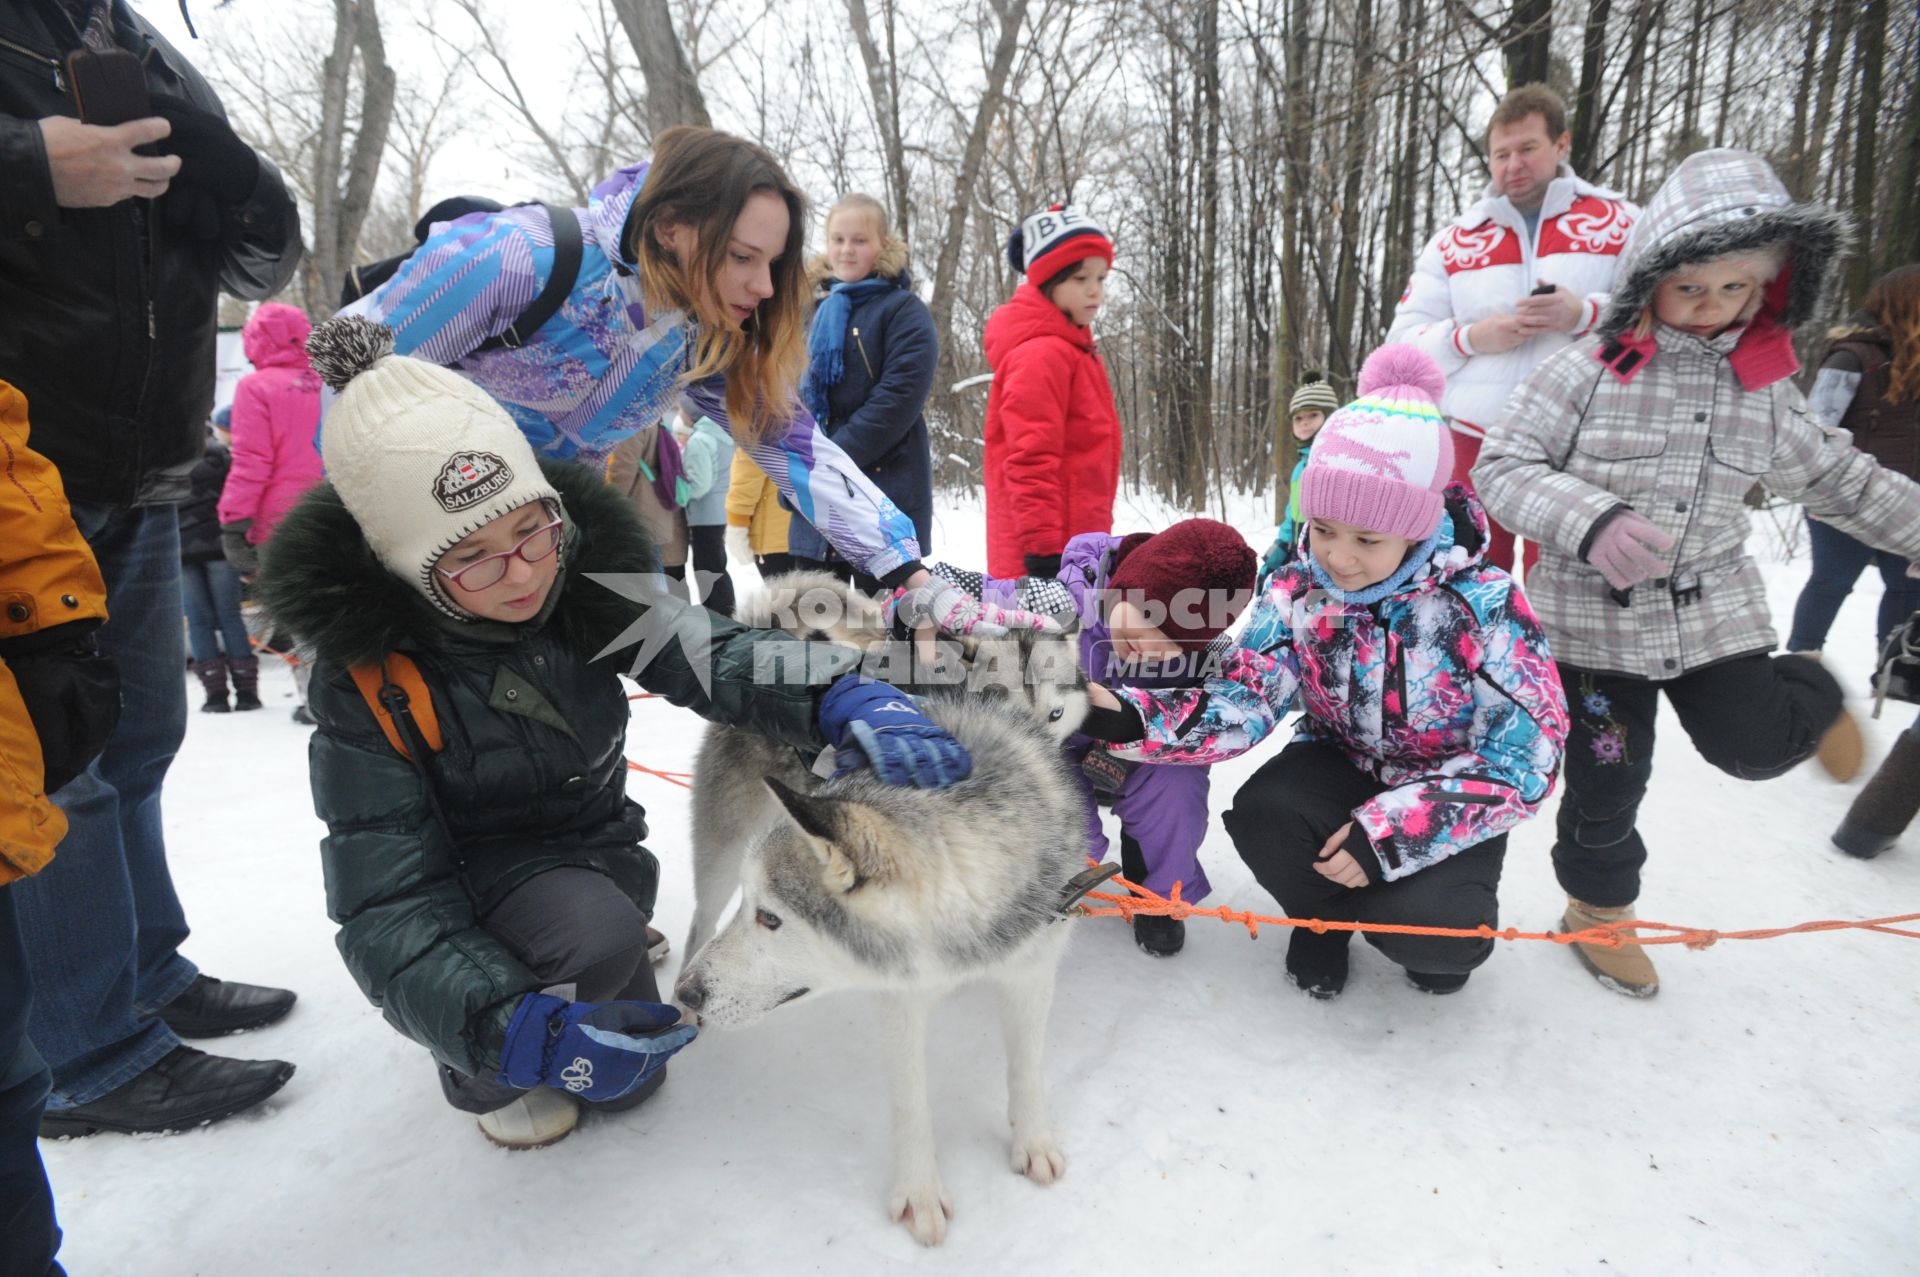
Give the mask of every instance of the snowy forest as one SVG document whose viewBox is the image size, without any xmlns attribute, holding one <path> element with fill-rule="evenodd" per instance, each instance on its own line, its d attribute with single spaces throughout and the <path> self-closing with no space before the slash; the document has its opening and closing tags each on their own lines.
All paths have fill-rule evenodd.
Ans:
<svg viewBox="0 0 1920 1277">
<path fill-rule="evenodd" d="M 447 152 L 482 147 L 506 161 L 492 198 L 582 202 L 596 180 L 647 153 L 650 134 L 676 122 L 711 123 L 768 144 L 822 208 L 847 191 L 870 191 L 890 207 L 944 341 L 933 404 L 937 481 L 954 488 L 976 481 L 985 397 L 981 328 L 1015 284 L 1002 245 L 1023 214 L 1058 198 L 1084 205 L 1113 229 L 1119 285 L 1099 327 L 1127 432 L 1127 482 L 1196 511 L 1289 469 L 1292 445 L 1275 409 L 1299 371 L 1325 369 L 1341 393 L 1386 328 L 1420 246 L 1485 187 L 1484 121 L 1508 87 L 1544 80 L 1568 101 L 1575 172 L 1642 201 L 1687 153 L 1737 145 L 1768 157 L 1795 191 L 1851 212 L 1861 244 L 1827 308 L 1843 316 L 1876 272 L 1920 255 L 1920 7 L 1881 0 L 1353 0 L 966 0 L 941 6 L 880 0 L 552 0 L 537 15 L 503 1 L 231 0 L 203 16 L 205 61 L 246 136 L 280 164 L 303 203 L 311 253 L 295 299 L 317 318 L 331 312 L 346 267 L 406 249 L 421 210 L 449 194 Z"/>
</svg>

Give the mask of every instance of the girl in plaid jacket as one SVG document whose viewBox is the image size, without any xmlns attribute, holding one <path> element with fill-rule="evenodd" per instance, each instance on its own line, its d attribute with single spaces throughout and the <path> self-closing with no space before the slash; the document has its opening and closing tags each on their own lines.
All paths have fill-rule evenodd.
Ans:
<svg viewBox="0 0 1920 1277">
<path fill-rule="evenodd" d="M 1756 481 L 1869 545 L 1920 559 L 1920 487 L 1853 448 L 1846 432 L 1821 428 L 1795 384 L 1791 329 L 1808 317 L 1847 232 L 1842 216 L 1794 201 L 1765 162 L 1746 152 L 1713 149 L 1687 158 L 1651 200 L 1629 235 L 1613 297 L 1594 335 L 1548 357 L 1517 389 L 1487 440 L 1472 480 L 1493 518 L 1544 547 L 1527 588 L 1553 646 L 1573 714 L 1553 863 L 1568 897 L 1567 929 L 1632 918 L 1646 852 L 1635 819 L 1650 778 L 1657 699 L 1663 691 L 1692 742 L 1713 765 L 1744 780 L 1776 777 L 1817 753 L 1831 774 L 1846 780 L 1859 768 L 1862 741 L 1833 678 L 1812 659 L 1771 656 L 1775 641 L 1760 573 L 1745 548 L 1749 520 L 1743 498 Z M 1657 974 L 1642 949 L 1573 946 L 1603 985 L 1636 997 L 1657 992 Z"/>
</svg>

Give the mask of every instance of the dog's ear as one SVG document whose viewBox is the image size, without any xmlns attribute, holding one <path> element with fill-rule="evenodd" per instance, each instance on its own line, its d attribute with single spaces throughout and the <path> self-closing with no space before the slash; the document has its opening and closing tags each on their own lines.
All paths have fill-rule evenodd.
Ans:
<svg viewBox="0 0 1920 1277">
<path fill-rule="evenodd" d="M 874 880 L 889 876 L 893 867 L 885 849 L 885 836 L 876 816 L 850 799 L 799 793 L 775 778 L 767 777 L 765 783 L 783 806 L 790 820 L 820 858 L 830 880 L 844 892 L 850 892 Z"/>
</svg>

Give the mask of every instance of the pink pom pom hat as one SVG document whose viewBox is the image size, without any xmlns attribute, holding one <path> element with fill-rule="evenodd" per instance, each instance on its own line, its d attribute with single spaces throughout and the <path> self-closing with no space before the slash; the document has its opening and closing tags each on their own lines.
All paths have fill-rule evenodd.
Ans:
<svg viewBox="0 0 1920 1277">
<path fill-rule="evenodd" d="M 1322 518 L 1417 542 L 1427 540 L 1439 525 L 1453 462 L 1451 435 L 1437 405 L 1446 385 L 1444 375 L 1432 358 L 1409 344 L 1379 347 L 1364 363 L 1358 381 L 1359 398 L 1334 412 L 1315 438 L 1302 480 L 1301 513 L 1306 518 Z"/>
</svg>

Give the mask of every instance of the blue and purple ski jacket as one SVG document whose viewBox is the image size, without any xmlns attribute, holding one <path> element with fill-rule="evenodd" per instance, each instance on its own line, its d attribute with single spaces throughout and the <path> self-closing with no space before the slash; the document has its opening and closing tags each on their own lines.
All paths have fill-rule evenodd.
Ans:
<svg viewBox="0 0 1920 1277">
<path fill-rule="evenodd" d="M 691 417 L 707 416 L 731 433 L 723 377 L 685 384 L 694 331 L 685 312 L 647 313 L 633 263 L 622 256 L 621 231 L 649 167 L 644 163 L 618 171 L 593 190 L 587 208 L 578 210 L 584 248 L 577 280 L 561 310 L 521 346 L 475 353 L 478 345 L 509 327 L 534 300 L 553 268 L 554 246 L 551 224 L 539 204 L 470 215 L 442 225 L 359 309 L 395 331 L 397 352 L 453 368 L 487 391 L 515 418 L 539 455 L 600 464 L 618 442 L 661 420 L 677 400 L 685 399 Z M 747 451 L 804 519 L 813 524 L 846 559 L 879 579 L 920 558 L 913 525 L 818 428 L 796 397 L 787 423 Z"/>
</svg>

